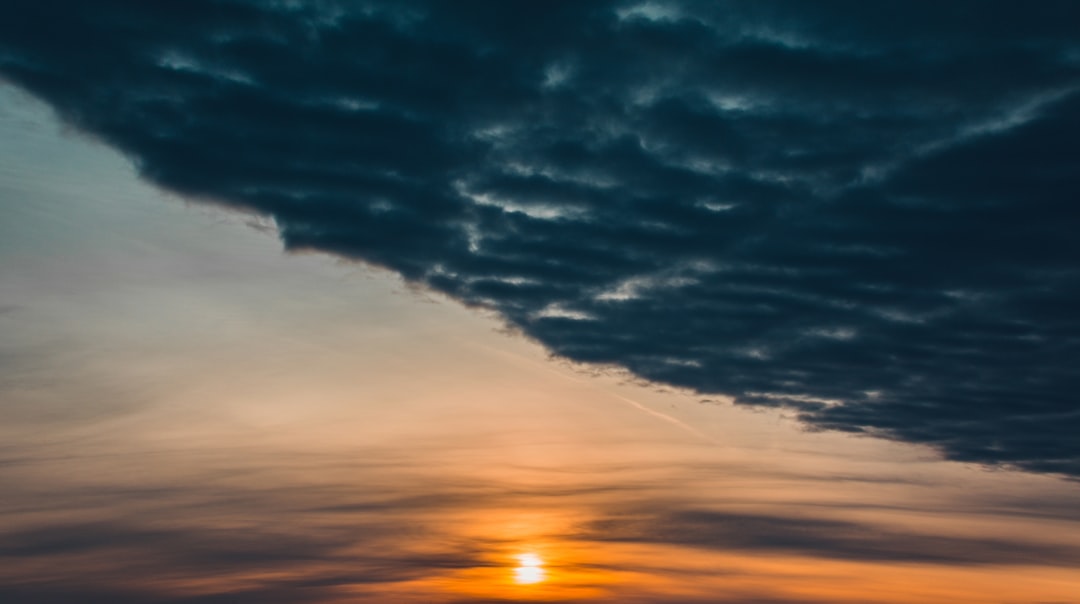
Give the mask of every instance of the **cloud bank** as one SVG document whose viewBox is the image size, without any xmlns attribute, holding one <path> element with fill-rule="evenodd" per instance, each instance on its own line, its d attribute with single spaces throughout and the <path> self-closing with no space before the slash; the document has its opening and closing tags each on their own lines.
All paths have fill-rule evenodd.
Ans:
<svg viewBox="0 0 1080 604">
<path fill-rule="evenodd" d="M 577 361 L 619 365 L 646 379 L 736 398 L 740 403 L 793 408 L 807 425 L 929 444 L 951 459 L 1080 476 L 1080 237 L 1080 150 L 1080 50 L 1077 3 L 749 3 L 639 2 L 451 3 L 73 2 L 6 2 L 0 22 L 0 75 L 49 102 L 66 122 L 127 154 L 144 177 L 173 192 L 270 215 L 289 249 L 313 249 L 377 264 L 472 306 L 489 309 L 554 353 Z"/>
</svg>

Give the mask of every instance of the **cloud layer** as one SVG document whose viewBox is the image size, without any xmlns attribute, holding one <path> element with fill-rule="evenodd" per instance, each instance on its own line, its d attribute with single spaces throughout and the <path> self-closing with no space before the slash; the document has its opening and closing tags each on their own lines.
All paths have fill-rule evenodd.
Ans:
<svg viewBox="0 0 1080 604">
<path fill-rule="evenodd" d="M 315 249 L 377 264 L 473 306 L 489 309 L 557 354 L 578 361 L 618 365 L 650 380 L 736 397 L 741 403 L 791 407 L 812 427 L 873 434 L 935 446 L 949 458 L 1080 476 L 1080 314 L 1080 150 L 1080 44 L 1075 36 L 1080 7 L 1070 2 L 988 6 L 984 3 L 742 3 L 375 3 L 116 2 L 82 3 L 7 2 L 0 24 L 0 75 L 48 101 L 67 122 L 128 154 L 144 177 L 172 191 L 273 216 L 289 249 Z"/>
<path fill-rule="evenodd" d="M 274 457 L 263 450 L 244 461 L 231 449 L 197 458 L 200 468 L 185 480 L 169 474 L 148 479 L 140 471 L 117 473 L 120 483 L 55 484 L 43 501 L 39 482 L 9 472 L 8 522 L 0 528 L 0 597 L 25 604 L 131 602 L 155 604 L 277 602 L 511 602 L 522 598 L 460 597 L 446 590 L 476 571 L 488 579 L 470 583 L 494 583 L 513 569 L 506 561 L 523 543 L 496 528 L 510 519 L 556 517 L 575 518 L 541 538 L 560 559 L 552 566 L 566 584 L 591 583 L 604 590 L 582 597 L 526 598 L 530 601 L 585 602 L 866 602 L 866 594 L 836 593 L 828 600 L 812 593 L 800 595 L 794 577 L 812 575 L 826 587 L 850 582 L 863 572 L 886 584 L 897 568 L 912 564 L 919 576 L 978 570 L 1026 581 L 1032 569 L 1066 573 L 1080 563 L 1080 545 L 1067 539 L 1077 518 L 1076 505 L 1055 516 L 1045 492 L 1027 491 L 1017 497 L 1024 514 L 1052 513 L 1026 525 L 1009 524 L 1007 510 L 952 500 L 945 516 L 917 497 L 877 517 L 845 506 L 841 520 L 800 481 L 759 473 L 760 482 L 747 485 L 734 472 L 714 467 L 698 475 L 696 488 L 672 495 L 667 483 L 627 485 L 618 466 L 586 466 L 584 483 L 561 488 L 511 486 L 448 475 L 446 467 L 423 469 L 404 458 L 383 466 L 393 451 L 366 449 L 335 468 L 323 455 Z M 757 502 L 758 512 L 739 511 L 727 492 L 737 484 L 802 493 L 794 500 Z M 176 451 L 170 456 L 124 456 L 144 460 L 135 469 L 175 468 L 178 460 L 192 461 L 190 450 Z M 52 478 L 67 480 L 72 461 L 66 458 L 38 465 L 61 472 Z M 994 520 L 971 534 L 971 517 Z M 273 485 L 249 482 L 251 475 L 274 476 Z M 663 576 L 684 584 L 679 590 L 664 590 Z M 113 457 L 103 463 L 132 469 Z M 494 519 L 495 531 L 476 531 Z M 301 472 L 274 473 L 290 464 Z M 1075 494 L 1060 498 L 1063 504 L 1075 504 Z M 124 484 L 134 474 L 141 485 Z"/>
</svg>

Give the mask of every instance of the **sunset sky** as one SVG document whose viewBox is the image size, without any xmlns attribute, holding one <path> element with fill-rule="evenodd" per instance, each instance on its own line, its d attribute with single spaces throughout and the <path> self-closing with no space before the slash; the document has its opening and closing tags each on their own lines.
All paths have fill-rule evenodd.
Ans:
<svg viewBox="0 0 1080 604">
<path fill-rule="evenodd" d="M 10 0 L 0 4 L 0 602 L 19 604 L 423 603 L 1080 604 L 1080 2 L 336 2 L 211 0 L 66 2 Z"/>
</svg>

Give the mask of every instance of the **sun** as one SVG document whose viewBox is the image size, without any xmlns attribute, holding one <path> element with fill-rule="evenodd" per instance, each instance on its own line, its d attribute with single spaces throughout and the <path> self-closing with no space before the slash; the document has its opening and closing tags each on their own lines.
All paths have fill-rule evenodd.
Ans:
<svg viewBox="0 0 1080 604">
<path fill-rule="evenodd" d="M 523 584 L 533 584 L 541 582 L 545 579 L 545 571 L 543 567 L 543 560 L 537 555 L 533 553 L 524 553 L 517 556 L 519 564 L 514 570 L 514 578 L 516 583 Z"/>
</svg>

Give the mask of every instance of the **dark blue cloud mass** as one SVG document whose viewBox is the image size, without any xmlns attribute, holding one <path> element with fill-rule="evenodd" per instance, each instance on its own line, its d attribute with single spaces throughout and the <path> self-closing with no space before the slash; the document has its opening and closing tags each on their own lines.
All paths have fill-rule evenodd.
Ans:
<svg viewBox="0 0 1080 604">
<path fill-rule="evenodd" d="M 379 265 L 470 305 L 495 311 L 514 327 L 569 360 L 619 365 L 646 379 L 736 397 L 741 403 L 793 408 L 809 426 L 930 444 L 949 458 L 1080 477 L 1080 146 L 1080 4 L 1073 2 L 620 2 L 61 2 L 10 0 L 0 13 L 0 75 L 49 102 L 64 120 L 127 154 L 145 178 L 180 194 L 272 215 L 288 248 L 320 250 Z"/>
</svg>

